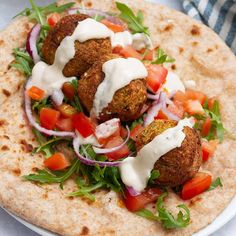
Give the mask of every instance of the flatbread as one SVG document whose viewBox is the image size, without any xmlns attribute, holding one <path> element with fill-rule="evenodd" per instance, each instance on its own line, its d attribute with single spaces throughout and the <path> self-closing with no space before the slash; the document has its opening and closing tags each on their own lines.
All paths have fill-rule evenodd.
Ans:
<svg viewBox="0 0 236 236">
<path fill-rule="evenodd" d="M 43 168 L 43 156 L 39 154 L 32 157 L 30 153 L 33 147 L 38 145 L 27 122 L 23 108 L 23 76 L 14 69 L 9 69 L 9 64 L 13 59 L 11 53 L 13 48 L 22 46 L 26 39 L 26 35 L 29 30 L 28 24 L 25 18 L 19 18 L 4 31 L 0 33 L 1 50 L 0 57 L 0 104 L 1 108 L 0 121 L 0 205 L 15 214 L 34 224 L 63 235 L 181 235 L 190 235 L 211 223 L 229 203 L 236 193 L 236 142 L 226 138 L 223 143 L 218 146 L 215 156 L 202 166 L 202 170 L 211 172 L 214 179 L 220 175 L 224 186 L 213 191 L 206 192 L 184 203 L 190 208 L 192 222 L 187 228 L 179 230 L 164 230 L 159 223 L 146 220 L 127 211 L 122 204 L 117 195 L 113 192 L 101 191 L 96 194 L 97 200 L 93 203 L 81 198 L 66 198 L 64 194 L 77 189 L 72 180 L 66 182 L 64 190 L 60 190 L 58 184 L 44 185 L 39 185 L 22 180 L 21 176 L 31 173 L 37 168 Z M 236 129 L 236 82 L 236 58 L 229 49 L 212 30 L 181 13 L 160 5 L 137 1 L 126 0 L 125 3 L 135 10 L 142 9 L 146 23 L 149 27 L 155 45 L 159 45 L 172 57 L 176 59 L 176 63 L 169 67 L 184 80 L 194 80 L 196 84 L 196 89 L 204 92 L 210 96 L 217 96 L 222 104 L 222 111 L 223 121 L 227 129 L 233 133 Z M 114 12 L 116 6 L 112 0 L 94 1 L 84 1 L 85 6 Z M 164 204 L 173 212 L 177 212 L 176 206 L 184 202 L 177 195 L 170 193 Z M 3 88 L 11 92 L 7 97 L 3 91 Z"/>
</svg>

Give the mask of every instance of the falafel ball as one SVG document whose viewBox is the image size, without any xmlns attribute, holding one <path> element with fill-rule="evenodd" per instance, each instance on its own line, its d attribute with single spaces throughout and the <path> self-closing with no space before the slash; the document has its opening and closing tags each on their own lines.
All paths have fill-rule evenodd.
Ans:
<svg viewBox="0 0 236 236">
<path fill-rule="evenodd" d="M 103 109 L 98 118 L 102 122 L 114 118 L 120 118 L 121 121 L 131 121 L 137 119 L 140 115 L 140 113 L 147 99 L 146 83 L 145 79 L 139 79 L 131 81 L 127 86 L 122 88 L 115 92 L 113 99 L 108 105 L 107 107 Z M 103 57 L 90 68 L 81 78 L 78 82 L 78 94 L 81 101 L 83 105 L 84 105 L 88 112 L 90 112 L 93 106 L 94 99 L 97 89 L 100 84 L 104 79 L 105 75 L 102 70 L 102 65 L 107 61 L 118 57 L 117 55 L 111 54 Z"/>
<path fill-rule="evenodd" d="M 112 49 L 109 37 L 104 39 L 92 39 L 82 43 L 78 41 L 75 42 L 75 48 L 76 52 L 74 58 L 69 61 L 64 68 L 63 71 L 64 76 L 70 77 L 75 76 L 79 76 L 89 69 L 90 66 L 102 55 L 106 54 L 111 53 Z M 90 16 L 82 14 L 75 14 L 73 15 L 68 15 L 62 18 L 49 32 L 43 44 L 42 49 L 42 54 L 43 58 L 47 64 L 53 64 L 55 56 L 55 53 L 61 42 L 66 36 L 72 35 L 79 22 L 84 20 Z"/>
<path fill-rule="evenodd" d="M 188 127 L 184 127 L 183 131 L 186 136 L 181 146 L 170 151 L 161 157 L 155 164 L 154 169 L 160 171 L 160 177 L 154 182 L 159 185 L 174 187 L 182 184 L 193 177 L 198 171 L 200 167 L 202 162 L 201 151 L 201 140 L 199 135 L 197 131 L 193 129 Z M 161 120 L 155 120 L 148 126 L 138 135 L 136 144 L 139 151 L 144 145 L 145 145 L 153 140 L 156 136 L 160 134 L 167 129 L 173 127 L 177 125 L 177 121 Z"/>
</svg>

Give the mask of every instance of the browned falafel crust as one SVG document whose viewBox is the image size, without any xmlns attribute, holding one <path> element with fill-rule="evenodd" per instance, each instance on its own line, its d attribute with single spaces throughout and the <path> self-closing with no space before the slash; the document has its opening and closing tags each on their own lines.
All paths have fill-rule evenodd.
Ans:
<svg viewBox="0 0 236 236">
<path fill-rule="evenodd" d="M 140 113 L 147 99 L 146 83 L 145 79 L 139 79 L 131 81 L 127 86 L 120 89 L 114 94 L 112 102 L 101 112 L 98 119 L 102 122 L 116 117 L 121 119 L 121 121 L 131 121 L 137 119 L 140 115 Z M 102 71 L 102 65 L 107 61 L 118 57 L 115 55 L 111 54 L 103 57 L 90 68 L 81 78 L 78 82 L 78 91 L 79 97 L 82 103 L 86 108 L 90 112 L 93 106 L 94 99 L 97 89 L 100 84 L 104 79 L 105 75 Z"/>
<path fill-rule="evenodd" d="M 84 72 L 88 70 L 91 65 L 102 55 L 106 54 L 111 53 L 112 49 L 110 39 L 106 38 L 107 39 L 94 39 L 81 43 L 78 41 L 75 42 L 75 48 L 76 52 L 74 58 L 69 61 L 66 65 L 63 70 L 63 74 L 68 77 L 75 76 L 81 76 Z M 79 22 L 84 20 L 90 16 L 82 14 L 75 14 L 73 15 L 68 15 L 62 18 L 49 32 L 43 44 L 42 49 L 42 54 L 43 58 L 47 64 L 53 64 L 55 56 L 55 53 L 62 40 L 67 36 L 72 35 Z"/>
<path fill-rule="evenodd" d="M 200 167 L 202 162 L 201 149 L 201 140 L 198 132 L 194 129 L 187 127 L 183 130 L 186 136 L 182 143 L 181 147 L 173 149 L 161 157 L 155 164 L 154 169 L 160 171 L 160 177 L 156 180 L 156 184 L 164 186 L 168 186 L 172 187 L 177 186 L 182 184 L 193 177 L 198 171 Z M 177 123 L 175 121 L 163 120 L 155 120 L 148 126 L 138 135 L 136 145 L 139 150 L 145 145 L 153 140 L 156 136 L 160 134 L 167 129 L 176 126 Z"/>
</svg>

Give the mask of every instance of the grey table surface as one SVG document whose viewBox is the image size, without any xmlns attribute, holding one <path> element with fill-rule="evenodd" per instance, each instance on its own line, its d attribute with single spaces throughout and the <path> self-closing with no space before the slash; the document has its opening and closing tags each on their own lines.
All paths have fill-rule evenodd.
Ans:
<svg viewBox="0 0 236 236">
<path fill-rule="evenodd" d="M 32 231 L 17 221 L 9 215 L 2 209 L 0 207 L 0 236 L 38 236 L 38 234 Z M 0 30 L 7 26 L 11 20 L 12 16 L 16 15 L 18 12 L 28 6 L 29 6 L 29 0 L 0 0 Z M 236 216 L 231 221 L 211 236 L 236 236 Z M 176 9 L 182 12 L 182 6 L 180 0 L 151 0 L 151 1 L 160 3 Z M 43 5 L 54 1 L 48 0 L 35 0 L 36 4 Z"/>
</svg>

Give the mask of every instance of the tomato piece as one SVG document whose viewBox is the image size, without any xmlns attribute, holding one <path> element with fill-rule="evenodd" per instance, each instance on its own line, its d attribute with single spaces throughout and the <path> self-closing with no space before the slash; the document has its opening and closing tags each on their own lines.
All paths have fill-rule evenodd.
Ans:
<svg viewBox="0 0 236 236">
<path fill-rule="evenodd" d="M 186 96 L 188 100 L 198 100 L 201 104 L 202 106 L 206 100 L 207 96 L 203 93 L 198 91 L 191 90 L 187 90 L 185 93 Z"/>
<path fill-rule="evenodd" d="M 44 90 L 41 89 L 36 86 L 32 86 L 31 88 L 27 90 L 27 95 L 34 100 L 39 101 L 43 99 L 45 94 Z"/>
<path fill-rule="evenodd" d="M 59 106 L 57 106 L 57 109 L 64 118 L 72 118 L 77 112 L 77 110 L 75 108 L 68 104 L 64 103 Z"/>
<path fill-rule="evenodd" d="M 60 20 L 61 16 L 57 13 L 53 13 L 48 17 L 47 21 L 50 27 L 51 25 L 51 27 L 55 26 L 56 23 Z"/>
<path fill-rule="evenodd" d="M 56 123 L 58 120 L 60 116 L 60 113 L 57 111 L 51 108 L 42 108 L 40 111 L 40 123 L 42 126 L 43 127 L 47 129 L 52 130 L 54 128 L 55 128 Z"/>
<path fill-rule="evenodd" d="M 180 104 L 184 104 L 187 100 L 187 98 L 184 92 L 180 91 L 177 91 L 174 96 L 173 98 L 174 102 L 178 102 Z"/>
<path fill-rule="evenodd" d="M 181 104 L 180 102 L 173 102 L 173 103 L 169 105 L 167 109 L 172 113 L 180 118 L 183 118 L 184 112 L 184 108 Z"/>
<path fill-rule="evenodd" d="M 54 171 L 58 170 L 62 170 L 68 167 L 70 164 L 63 154 L 61 153 L 56 153 L 54 154 L 50 157 L 44 161 L 44 165 L 49 169 Z"/>
<path fill-rule="evenodd" d="M 67 82 L 63 84 L 62 90 L 65 96 L 71 101 L 73 100 L 75 94 L 75 90 L 72 84 L 68 82 Z"/>
<path fill-rule="evenodd" d="M 216 149 L 219 142 L 218 140 L 210 140 L 209 142 L 204 140 L 203 142 L 202 140 L 202 159 L 203 161 L 207 161 L 210 157 L 212 157 Z"/>
<path fill-rule="evenodd" d="M 123 48 L 122 48 L 119 53 L 120 55 L 126 58 L 130 57 L 137 58 L 137 59 L 142 60 L 142 55 L 135 50 L 132 46 L 127 46 Z"/>
<path fill-rule="evenodd" d="M 153 50 L 143 48 L 143 49 L 140 50 L 140 52 L 143 56 L 144 54 L 143 60 L 153 61 L 155 49 Z"/>
<path fill-rule="evenodd" d="M 137 136 L 144 130 L 144 128 L 141 124 L 137 124 L 131 131 L 130 134 L 130 138 L 134 140 L 135 142 L 137 140 Z"/>
<path fill-rule="evenodd" d="M 128 156 L 130 151 L 129 150 L 128 146 L 125 144 L 123 147 L 116 151 L 109 153 L 106 154 L 109 160 L 118 160 L 127 156 Z M 105 146 L 105 148 L 111 148 L 116 147 L 122 144 L 125 141 L 119 136 L 117 136 L 115 137 L 108 141 L 108 142 Z"/>
<path fill-rule="evenodd" d="M 134 212 L 143 209 L 146 205 L 155 201 L 156 201 L 161 194 L 162 193 L 160 189 L 158 188 L 149 188 L 149 189 L 137 196 L 133 196 L 127 191 L 129 190 L 125 190 L 125 194 L 124 201 L 125 205 L 128 210 Z"/>
<path fill-rule="evenodd" d="M 86 116 L 81 112 L 77 114 L 76 114 L 72 117 L 73 127 L 85 138 L 93 134 L 95 129 L 94 125 L 87 116 Z"/>
<path fill-rule="evenodd" d="M 212 176 L 206 173 L 200 172 L 198 173 L 197 173 L 195 177 L 186 182 L 183 187 L 181 197 L 185 200 L 190 199 L 197 195 L 198 195 L 207 190 L 210 186 L 212 182 Z"/>
<path fill-rule="evenodd" d="M 204 114 L 204 110 L 201 104 L 198 100 L 189 100 L 185 102 L 185 110 L 188 114 L 192 115 L 197 114 L 201 115 Z"/>
<path fill-rule="evenodd" d="M 95 130 L 95 135 L 98 140 L 100 144 L 105 145 L 112 137 L 119 136 L 120 134 L 120 120 L 116 118 L 109 120 L 97 126 Z"/>
<path fill-rule="evenodd" d="M 159 120 L 157 119 L 164 120 L 168 120 L 168 116 L 161 110 L 160 110 L 157 115 L 158 116 L 154 117 L 155 120 Z"/>
<path fill-rule="evenodd" d="M 56 123 L 56 125 L 55 125 L 58 130 L 63 131 L 72 131 L 74 130 L 72 120 L 71 118 L 60 118 Z"/>
<path fill-rule="evenodd" d="M 125 29 L 124 25 L 122 25 L 116 24 L 106 19 L 102 19 L 104 20 L 99 21 L 105 25 L 111 30 L 116 33 L 118 32 L 122 32 L 126 30 Z"/>
<path fill-rule="evenodd" d="M 216 100 L 217 102 L 217 98 L 218 97 L 214 96 L 208 99 L 208 108 L 211 110 L 213 107 Z"/>
<path fill-rule="evenodd" d="M 207 136 L 209 134 L 212 124 L 212 122 L 210 118 L 208 117 L 205 121 L 202 126 L 201 133 L 203 136 Z"/>
<path fill-rule="evenodd" d="M 166 82 L 166 78 L 168 73 L 168 70 L 162 66 L 158 65 L 146 65 L 146 68 L 148 72 L 147 80 L 147 86 L 150 91 L 154 93 L 156 93 L 163 83 L 164 84 Z"/>
<path fill-rule="evenodd" d="M 126 138 L 128 134 L 128 132 L 126 128 L 122 126 L 121 125 L 120 131 L 120 135 L 122 138 Z"/>
<path fill-rule="evenodd" d="M 124 48 L 120 46 L 117 46 L 112 49 L 112 53 L 116 54 L 120 54 L 120 51 Z"/>
</svg>

